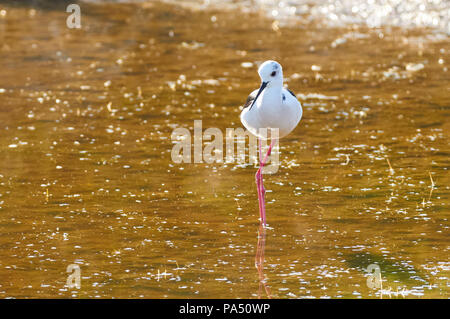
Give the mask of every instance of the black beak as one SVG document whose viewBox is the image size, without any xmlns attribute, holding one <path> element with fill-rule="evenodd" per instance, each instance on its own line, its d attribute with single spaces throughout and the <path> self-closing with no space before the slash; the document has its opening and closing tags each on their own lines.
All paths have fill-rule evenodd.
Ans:
<svg viewBox="0 0 450 319">
<path fill-rule="evenodd" d="M 262 92 L 269 82 L 262 82 L 262 83 L 258 92 L 249 109 L 250 110 L 252 108 L 256 101 L 259 96 Z"/>
</svg>

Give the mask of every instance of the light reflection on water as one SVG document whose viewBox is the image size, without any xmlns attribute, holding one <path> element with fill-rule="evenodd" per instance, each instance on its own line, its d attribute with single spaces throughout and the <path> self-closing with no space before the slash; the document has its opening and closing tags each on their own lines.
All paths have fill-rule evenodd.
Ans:
<svg viewBox="0 0 450 319">
<path fill-rule="evenodd" d="M 341 27 L 354 24 L 366 25 L 372 27 L 392 26 L 409 28 L 413 27 L 432 28 L 443 34 L 439 35 L 443 37 L 450 34 L 450 5 L 448 1 L 442 0 L 425 1 L 419 0 L 372 0 L 368 1 L 350 0 L 291 0 L 287 1 L 269 0 L 190 0 L 182 2 L 189 6 L 200 8 L 240 9 L 246 11 L 262 11 L 268 16 L 284 23 L 310 22 L 315 21 L 331 27 Z M 173 0 L 164 0 L 169 3 L 178 3 Z M 94 2 L 97 0 L 89 0 Z"/>
<path fill-rule="evenodd" d="M 84 28 L 75 31 L 64 28 L 65 11 L 37 9 L 32 15 L 29 7 L 6 8 L 7 14 L 1 18 L 0 83 L 0 151 L 3 156 L 0 166 L 0 297 L 109 297 L 182 298 L 271 297 L 275 298 L 380 297 L 380 293 L 367 288 L 365 270 L 370 263 L 380 264 L 385 287 L 409 289 L 409 297 L 448 297 L 448 164 L 448 42 L 430 41 L 419 31 L 348 29 L 321 29 L 314 26 L 276 29 L 270 22 L 254 15 L 222 12 L 190 12 L 183 8 L 154 4 L 129 5 L 110 4 L 82 6 Z M 258 209 L 253 167 L 219 163 L 179 165 L 170 161 L 171 133 L 176 126 L 192 129 L 194 120 L 203 119 L 203 127 L 240 127 L 238 107 L 257 85 L 256 64 L 271 57 L 283 63 L 289 88 L 298 93 L 304 107 L 304 118 L 296 131 L 281 142 L 281 167 L 276 175 L 265 176 L 269 228 L 263 238 L 258 230 Z M 66 267 L 73 262 L 81 266 L 81 290 L 66 289 Z M 235 25 L 236 14 L 243 23 Z"/>
</svg>

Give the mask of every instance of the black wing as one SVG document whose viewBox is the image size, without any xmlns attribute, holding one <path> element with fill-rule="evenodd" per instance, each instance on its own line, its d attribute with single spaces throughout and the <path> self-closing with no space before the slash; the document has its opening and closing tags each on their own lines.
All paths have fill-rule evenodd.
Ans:
<svg viewBox="0 0 450 319">
<path fill-rule="evenodd" d="M 252 104 L 256 97 L 258 90 L 254 90 L 248 97 L 243 107 L 244 109 L 248 107 Z"/>
</svg>

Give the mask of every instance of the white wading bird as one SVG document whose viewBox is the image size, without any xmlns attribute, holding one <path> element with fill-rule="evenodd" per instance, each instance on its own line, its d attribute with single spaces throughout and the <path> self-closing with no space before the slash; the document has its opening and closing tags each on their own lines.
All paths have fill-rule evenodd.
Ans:
<svg viewBox="0 0 450 319">
<path fill-rule="evenodd" d="M 241 121 L 245 128 L 258 138 L 259 142 L 259 156 L 260 166 L 255 176 L 256 180 L 258 196 L 260 216 L 263 226 L 266 226 L 265 203 L 265 193 L 262 170 L 270 154 L 273 147 L 278 140 L 272 139 L 267 153 L 263 159 L 262 155 L 261 144 L 261 139 L 268 139 L 267 131 L 274 129 L 278 131 L 278 137 L 281 138 L 290 133 L 297 125 L 301 119 L 303 113 L 301 104 L 290 90 L 283 88 L 283 78 L 282 67 L 278 62 L 269 60 L 265 62 L 259 67 L 258 72 L 262 82 L 259 89 L 252 92 L 249 96 L 245 104 L 240 116 Z"/>
</svg>

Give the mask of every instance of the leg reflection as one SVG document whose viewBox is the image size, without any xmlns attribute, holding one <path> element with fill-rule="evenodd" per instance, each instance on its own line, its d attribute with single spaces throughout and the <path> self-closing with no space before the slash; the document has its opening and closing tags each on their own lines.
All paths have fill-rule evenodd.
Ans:
<svg viewBox="0 0 450 319">
<path fill-rule="evenodd" d="M 256 253 L 255 260 L 255 266 L 258 272 L 259 281 L 258 298 L 261 299 L 262 289 L 264 287 L 265 292 L 268 298 L 271 298 L 270 288 L 268 287 L 266 278 L 264 274 L 264 267 L 266 235 L 266 229 L 261 222 L 258 234 L 258 240 Z"/>
</svg>

